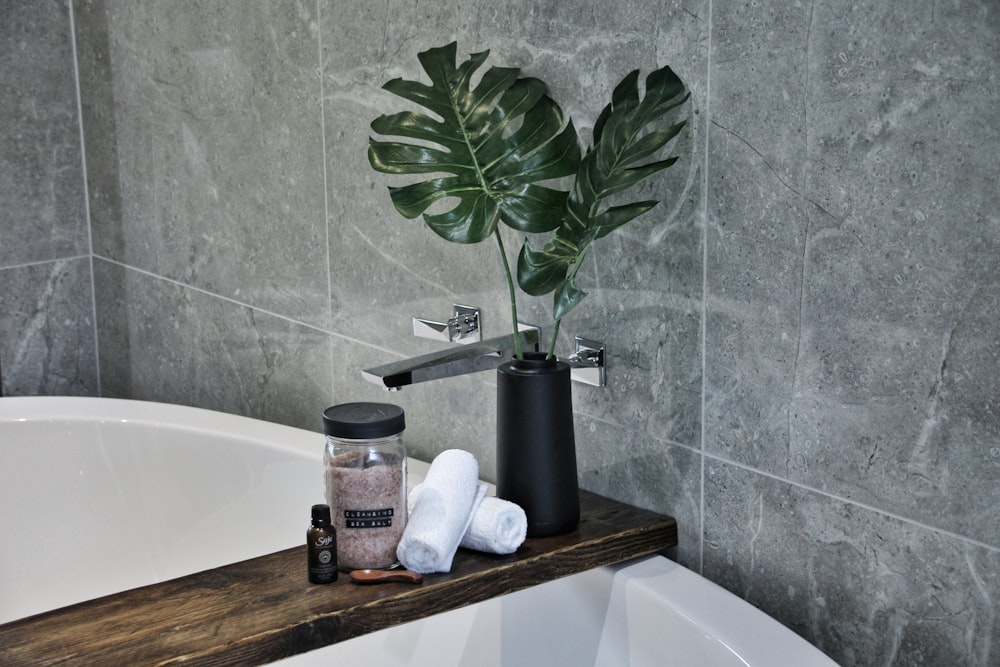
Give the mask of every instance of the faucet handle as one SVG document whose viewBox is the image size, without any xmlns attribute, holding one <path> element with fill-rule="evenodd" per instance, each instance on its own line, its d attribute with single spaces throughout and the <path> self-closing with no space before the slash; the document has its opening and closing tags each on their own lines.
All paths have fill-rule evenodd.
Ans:
<svg viewBox="0 0 1000 667">
<path fill-rule="evenodd" d="M 575 336 L 575 353 L 565 360 L 570 366 L 571 378 L 576 381 L 593 386 L 606 387 L 606 348 L 603 342 L 577 336 Z"/>
<path fill-rule="evenodd" d="M 480 308 L 476 307 L 453 304 L 453 316 L 445 322 L 441 322 L 419 318 L 412 318 L 414 336 L 449 342 L 456 342 L 464 344 L 482 341 L 481 314 Z"/>
</svg>

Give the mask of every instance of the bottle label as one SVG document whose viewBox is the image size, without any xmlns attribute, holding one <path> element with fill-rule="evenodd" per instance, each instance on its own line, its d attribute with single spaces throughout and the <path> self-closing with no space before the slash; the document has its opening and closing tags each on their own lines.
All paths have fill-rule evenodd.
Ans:
<svg viewBox="0 0 1000 667">
<path fill-rule="evenodd" d="M 386 509 L 366 510 L 343 510 L 346 528 L 355 528 L 359 529 L 388 527 L 392 526 L 392 519 L 394 512 L 392 508 L 384 508 Z"/>
</svg>

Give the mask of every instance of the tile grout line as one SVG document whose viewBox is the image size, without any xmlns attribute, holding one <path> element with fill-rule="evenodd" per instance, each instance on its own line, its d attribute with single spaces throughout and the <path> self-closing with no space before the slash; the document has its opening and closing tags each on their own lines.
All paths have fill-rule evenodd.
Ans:
<svg viewBox="0 0 1000 667">
<path fill-rule="evenodd" d="M 631 427 L 591 414 L 581 412 L 575 414 L 607 426 L 639 434 L 666 445 L 686 450 L 699 457 L 704 465 L 705 458 L 723 465 L 728 465 L 810 493 L 814 493 L 825 498 L 869 512 L 903 522 L 927 531 L 943 535 L 969 544 L 996 552 L 1000 552 L 1000 545 L 992 545 L 958 533 L 922 522 L 878 507 L 854 500 L 789 479 L 756 467 L 715 454 L 703 452 L 696 446 L 668 439 L 659 439 L 652 436 L 645 430 Z"/>
<path fill-rule="evenodd" d="M 859 508 L 872 513 L 895 520 L 972 545 L 1000 553 L 1000 546 L 986 543 L 968 536 L 922 522 L 879 507 L 855 500 L 849 499 L 775 474 L 761 469 L 711 454 L 703 454 L 703 458 L 707 457 L 719 463 L 732 466 L 793 487 L 847 505 Z"/>
<path fill-rule="evenodd" d="M 0 266 L 0 271 L 7 270 L 14 270 L 46 265 L 58 262 L 63 262 L 84 259 L 89 259 L 92 253 L 83 253 L 76 255 L 56 257 L 48 259 L 26 262 L 18 264 L 14 264 L 5 266 Z"/>
<path fill-rule="evenodd" d="M 323 47 L 323 28 L 324 24 L 320 0 L 316 0 L 317 42 L 317 73 L 319 88 L 319 116 L 321 147 L 323 194 L 324 211 L 323 216 L 324 237 L 326 241 L 325 255 L 326 259 L 327 291 L 327 311 L 328 315 L 327 326 L 332 328 L 333 320 L 333 274 L 331 250 L 329 204 L 330 196 L 327 163 L 327 146 L 325 129 L 325 65 Z M 332 340 L 328 342 L 330 381 L 329 389 L 331 402 L 335 393 L 334 380 L 335 358 Z"/>
<path fill-rule="evenodd" d="M 704 573 L 705 533 L 705 499 L 706 495 L 705 488 L 706 403 L 707 333 L 708 263 L 709 179 L 709 142 L 711 111 L 712 30 L 713 10 L 713 0 L 707 1 L 707 37 L 705 118 L 704 123 L 705 135 L 703 169 L 702 218 L 701 240 L 702 246 L 702 287 L 700 332 L 701 338 L 701 374 L 699 451 L 700 455 L 699 536 L 698 553 L 699 573 Z"/>
<path fill-rule="evenodd" d="M 705 458 L 723 465 L 728 465 L 810 493 L 814 493 L 825 498 L 869 512 L 903 522 L 927 531 L 939 534 L 979 547 L 996 552 L 1000 552 L 1000 545 L 992 545 L 968 536 L 936 526 L 872 505 L 838 495 L 776 474 L 741 462 L 718 455 L 704 452 L 696 446 L 673 440 L 656 438 L 643 429 L 632 427 L 584 412 L 577 412 L 579 416 L 607 426 L 639 434 L 666 445 L 686 450 L 699 457 L 704 465 Z"/>
<path fill-rule="evenodd" d="M 99 254 L 95 254 L 94 258 L 150 278 L 161 281 L 182 289 L 186 289 L 243 308 L 265 315 L 330 336 L 371 348 L 385 354 L 401 358 L 406 356 L 391 349 L 373 345 L 361 339 L 306 322 L 229 297 L 158 274 Z"/>
<path fill-rule="evenodd" d="M 89 264 L 91 299 L 91 310 L 93 323 L 95 378 L 97 395 L 101 396 L 101 373 L 95 268 L 93 234 L 88 178 L 85 135 L 82 110 L 82 93 L 80 81 L 80 73 L 73 0 L 66 0 L 69 22 L 70 40 L 76 100 L 76 107 L 79 132 L 81 173 L 83 187 L 84 213 L 87 230 L 88 252 L 86 256 Z"/>
</svg>

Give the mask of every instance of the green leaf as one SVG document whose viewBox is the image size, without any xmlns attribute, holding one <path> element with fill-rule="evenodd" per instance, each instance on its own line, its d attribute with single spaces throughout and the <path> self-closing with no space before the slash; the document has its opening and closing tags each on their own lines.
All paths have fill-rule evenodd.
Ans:
<svg viewBox="0 0 1000 667">
<path fill-rule="evenodd" d="M 566 199 L 566 192 L 529 184 L 513 189 L 505 196 L 501 214 L 502 221 L 507 225 L 522 232 L 538 233 L 551 231 L 559 227 L 563 205 Z"/>
<path fill-rule="evenodd" d="M 651 163 L 635 168 L 621 168 L 611 173 L 604 179 L 599 188 L 600 198 L 603 199 L 633 187 L 654 174 L 670 166 L 677 160 L 676 156 L 665 160 Z"/>
<path fill-rule="evenodd" d="M 538 296 L 550 293 L 561 285 L 565 280 L 567 269 L 570 259 L 545 250 L 541 251 L 534 251 L 527 242 L 522 247 L 518 262 L 518 283 L 525 292 L 534 296 Z"/>
<path fill-rule="evenodd" d="M 544 134 L 547 129 L 550 134 L 557 132 L 562 120 L 560 111 L 551 99 L 545 96 L 545 84 L 536 79 L 525 78 L 516 80 L 504 93 L 491 112 L 492 116 L 483 135 L 477 138 L 477 142 L 474 146 L 478 158 L 486 165 L 490 165 L 507 153 L 519 148 L 521 139 L 517 138 L 509 142 L 505 141 L 509 129 L 519 118 L 524 117 L 524 123 L 533 126 L 549 119 L 536 117 L 546 114 L 555 118 L 554 126 L 540 128 L 540 133 Z"/>
<path fill-rule="evenodd" d="M 506 93 L 517 81 L 519 70 L 511 68 L 492 68 L 484 74 L 482 79 L 470 96 L 460 97 L 459 102 L 464 118 L 465 124 L 470 127 L 483 127 L 491 120 L 490 116 L 493 112 L 491 106 L 494 100 L 499 96 Z M 518 87 L 515 91 L 516 95 L 514 102 L 518 102 L 523 94 Z M 512 100 L 505 100 L 508 107 Z"/>
<path fill-rule="evenodd" d="M 635 141 L 621 157 L 623 162 L 630 163 L 643 159 L 653 154 L 679 134 L 685 123 L 681 122 L 662 129 L 652 131 Z"/>
<path fill-rule="evenodd" d="M 571 122 L 556 137 L 548 140 L 543 146 L 527 155 L 521 155 L 521 151 L 515 152 L 496 165 L 494 177 L 510 184 L 540 182 L 574 174 L 580 159 L 580 149 L 575 129 Z"/>
<path fill-rule="evenodd" d="M 647 212 L 658 203 L 651 200 L 611 204 L 607 200 L 638 185 L 653 175 L 673 165 L 677 157 L 658 160 L 653 157 L 680 133 L 686 121 L 668 123 L 666 117 L 688 99 L 682 81 L 666 66 L 649 74 L 645 83 L 645 96 L 639 95 L 639 71 L 629 72 L 614 89 L 611 104 L 604 108 L 594 126 L 594 144 L 581 159 L 573 188 L 565 202 L 561 223 L 555 235 L 542 251 L 533 251 L 526 242 L 519 257 L 517 273 L 520 286 L 527 293 L 538 295 L 553 291 L 553 313 L 557 322 L 587 295 L 575 282 L 575 274 L 592 243 Z"/>
<path fill-rule="evenodd" d="M 608 208 L 594 219 L 594 225 L 598 228 L 595 238 L 601 238 L 634 219 L 656 206 L 658 202 L 649 200 L 637 202 Z"/>
<path fill-rule="evenodd" d="M 575 173 L 582 156 L 574 125 L 565 122 L 559 106 L 545 94 L 545 85 L 538 78 L 520 78 L 518 69 L 491 67 L 475 78 L 490 54 L 486 51 L 474 54 L 456 67 L 456 43 L 417 54 L 431 85 L 397 78 L 384 84 L 384 89 L 426 109 L 429 113 L 406 111 L 378 117 L 371 124 L 372 131 L 388 139 L 369 139 L 368 160 L 375 170 L 393 175 L 435 175 L 408 185 L 389 188 L 393 203 L 401 214 L 412 219 L 422 215 L 428 226 L 443 238 L 457 243 L 476 243 L 490 236 L 499 222 L 529 233 L 556 229 L 568 193 L 542 183 Z M 433 204 L 453 207 L 442 212 L 427 212 Z"/>
<path fill-rule="evenodd" d="M 441 136 L 444 124 L 424 114 L 409 111 L 405 111 L 388 116 L 383 115 L 373 121 L 371 127 L 381 135 L 393 135 L 437 143 L 452 151 L 462 149 L 464 142 Z"/>
<path fill-rule="evenodd" d="M 401 174 L 443 172 L 458 174 L 471 172 L 471 168 L 452 159 L 452 153 L 424 146 L 419 146 L 396 142 L 374 142 L 369 143 L 369 161 L 375 168 L 386 173 Z"/>
<path fill-rule="evenodd" d="M 557 323 L 587 296 L 575 279 L 591 244 L 657 206 L 656 200 L 627 201 L 626 192 L 676 163 L 677 157 L 657 157 L 682 131 L 686 123 L 667 121 L 689 98 L 682 82 L 668 66 L 649 73 L 641 93 L 637 69 L 622 78 L 594 125 L 594 144 L 583 154 L 574 124 L 566 119 L 540 79 L 520 76 L 518 69 L 494 67 L 482 71 L 490 52 L 475 53 L 456 66 L 457 46 L 453 43 L 417 54 L 430 84 L 398 78 L 387 82 L 383 89 L 420 107 L 419 111 L 405 111 L 379 116 L 370 125 L 376 136 L 369 139 L 368 159 L 377 172 L 418 177 L 412 182 L 388 188 L 393 204 L 404 218 L 421 218 L 439 236 L 456 243 L 476 243 L 494 235 L 500 248 L 511 294 L 512 320 L 516 321 L 515 291 L 497 225 L 502 223 L 523 233 L 551 233 L 548 243 L 536 251 L 526 239 L 517 259 L 517 283 L 531 295 L 553 294 L 553 314 Z M 563 191 L 557 179 L 574 178 L 570 191 Z"/>
<path fill-rule="evenodd" d="M 553 317 L 556 322 L 560 320 L 586 297 L 587 293 L 578 287 L 574 280 L 570 279 L 560 285 L 555 292 L 554 299 Z"/>
<path fill-rule="evenodd" d="M 477 243 L 491 236 L 496 227 L 498 219 L 498 207 L 493 199 L 479 192 L 472 191 L 461 195 L 459 205 L 445 213 L 434 215 L 425 214 L 424 219 L 427 225 L 441 237 L 453 242 L 466 244 Z"/>
<path fill-rule="evenodd" d="M 454 177 L 445 177 L 416 183 L 400 187 L 390 187 L 389 189 L 392 201 L 398 212 L 408 219 L 417 218 L 435 202 L 448 196 L 455 196 L 450 194 L 459 189 L 451 184 L 455 181 Z"/>
</svg>

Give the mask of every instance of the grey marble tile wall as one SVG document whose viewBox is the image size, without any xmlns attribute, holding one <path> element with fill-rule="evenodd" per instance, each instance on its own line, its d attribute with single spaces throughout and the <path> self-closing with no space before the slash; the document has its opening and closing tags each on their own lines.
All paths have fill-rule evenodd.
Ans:
<svg viewBox="0 0 1000 667">
<path fill-rule="evenodd" d="M 316 429 L 323 406 L 343 400 L 392 400 L 407 408 L 407 444 L 422 459 L 452 446 L 474 450 L 488 479 L 493 473 L 493 383 L 489 373 L 415 386 L 390 396 L 360 379 L 358 369 L 441 347 L 409 335 L 410 316 L 443 317 L 455 301 L 484 306 L 487 335 L 503 333 L 507 317 L 494 248 L 450 246 L 394 212 L 385 190 L 389 180 L 368 168 L 364 152 L 371 119 L 400 103 L 379 88 L 389 77 L 420 77 L 416 52 L 455 39 L 462 54 L 490 48 L 495 60 L 541 77 L 577 124 L 587 129 L 625 72 L 670 64 L 692 88 L 689 132 L 676 148 L 682 161 L 646 188 L 664 204 L 599 247 L 582 277 L 591 295 L 563 325 L 561 353 L 576 333 L 608 342 L 609 388 L 574 387 L 581 483 L 587 488 L 678 517 L 683 540 L 676 557 L 775 616 L 845 665 L 991 665 L 1000 657 L 998 557 L 1000 553 L 1000 428 L 997 317 L 1000 313 L 1000 106 L 1000 13 L 989 3 L 774 2 L 425 2 L 134 2 L 75 0 L 97 288 L 102 394 L 197 404 Z M 543 323 L 550 305 L 530 298 L 521 304 L 525 319 Z M 36 289 L 54 280 L 44 271 L 23 281 Z M 48 235 L 56 224 L 39 220 L 30 236 Z"/>
<path fill-rule="evenodd" d="M 87 102 L 85 119 L 100 128 L 109 123 L 115 131 L 114 155 L 109 159 L 98 135 L 86 147 L 101 156 L 97 164 L 113 173 L 91 175 L 92 182 L 116 177 L 116 194 L 121 206 L 93 212 L 94 254 L 300 321 L 326 328 L 329 318 L 321 122 L 318 79 L 316 8 L 298 3 L 265 3 L 249 7 L 240 2 L 108 3 L 103 13 L 97 11 L 104 3 L 82 3 L 80 20 L 89 34 L 107 35 L 80 65 L 88 65 L 84 87 L 111 91 L 111 97 Z"/>
<path fill-rule="evenodd" d="M 92 295 L 91 266 L 89 257 L 78 257 L 0 268 L 0 329 L 3 339 L 0 343 L 0 370 L 3 377 L 3 396 L 57 395 L 96 395 L 98 391 L 94 307 Z"/>
<path fill-rule="evenodd" d="M 96 394 L 98 390 L 94 311 L 76 86 L 71 45 L 71 25 L 68 2 L 13 0 L 0 4 L 0 391 L 3 395 L 64 394 Z"/>
<path fill-rule="evenodd" d="M 992 664 L 1000 658 L 995 602 L 1000 490 L 1000 423 L 996 409 L 1000 344 L 995 323 L 1000 311 L 1000 166 L 995 157 L 1000 141 L 997 80 L 1000 63 L 1000 15 L 990 3 L 831 3 L 716 4 L 713 10 L 705 393 L 705 572 L 792 625 L 845 664 Z"/>
<path fill-rule="evenodd" d="M 290 423 L 319 430 L 322 426 L 314 404 L 295 398 L 326 394 L 330 388 L 329 337 L 315 328 L 229 301 L 107 261 L 95 262 L 100 328 L 99 350 L 102 356 L 102 377 L 105 395 L 186 404 L 283 423 Z"/>
</svg>

